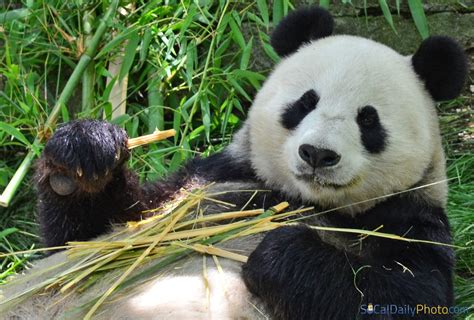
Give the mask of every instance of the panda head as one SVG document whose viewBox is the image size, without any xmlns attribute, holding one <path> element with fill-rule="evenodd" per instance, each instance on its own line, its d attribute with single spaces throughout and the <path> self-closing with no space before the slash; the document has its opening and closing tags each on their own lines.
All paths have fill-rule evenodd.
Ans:
<svg viewBox="0 0 474 320">
<path fill-rule="evenodd" d="M 444 37 L 432 37 L 424 41 L 413 56 L 403 56 L 386 46 L 364 38 L 343 35 L 331 36 L 333 22 L 331 16 L 321 8 L 312 7 L 294 11 L 279 24 L 272 35 L 272 46 L 282 58 L 257 95 L 243 131 L 250 141 L 250 160 L 258 176 L 270 186 L 292 196 L 324 206 L 343 206 L 405 190 L 419 183 L 444 178 L 444 159 L 434 102 L 454 98 L 460 93 L 466 76 L 466 60 L 462 49 L 451 39 Z M 443 203 L 445 195 L 445 187 L 439 187 L 433 196 Z M 351 206 L 349 212 L 355 212 L 363 210 L 372 204 Z M 241 143 L 244 139 L 238 138 L 236 143 Z"/>
</svg>

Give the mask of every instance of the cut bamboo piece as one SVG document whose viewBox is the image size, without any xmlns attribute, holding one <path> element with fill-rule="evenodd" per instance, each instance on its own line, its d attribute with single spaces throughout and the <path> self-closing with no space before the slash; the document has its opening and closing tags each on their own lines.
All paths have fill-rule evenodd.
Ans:
<svg viewBox="0 0 474 320">
<path fill-rule="evenodd" d="M 128 149 L 131 149 L 154 142 L 166 139 L 167 138 L 174 136 L 177 132 L 173 129 L 169 129 L 171 130 L 167 130 L 163 131 L 157 130 L 153 133 L 148 135 L 144 135 L 139 137 L 128 139 L 127 145 Z"/>
</svg>

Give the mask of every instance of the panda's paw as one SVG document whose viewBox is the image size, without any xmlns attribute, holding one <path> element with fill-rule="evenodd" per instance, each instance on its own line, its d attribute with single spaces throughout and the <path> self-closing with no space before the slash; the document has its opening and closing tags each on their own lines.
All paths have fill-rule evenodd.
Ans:
<svg viewBox="0 0 474 320">
<path fill-rule="evenodd" d="M 321 241 L 316 232 L 305 226 L 290 226 L 283 227 L 270 231 L 249 257 L 247 263 L 243 265 L 242 274 L 245 283 L 250 292 L 266 300 L 271 299 L 271 295 L 291 286 L 293 281 L 292 277 L 297 277 L 301 272 L 300 268 L 307 264 L 305 260 L 318 248 Z"/>
<path fill-rule="evenodd" d="M 40 168 L 42 178 L 48 178 L 50 187 L 59 195 L 68 195 L 78 190 L 92 193 L 100 191 L 112 179 L 115 169 L 121 166 L 129 157 L 129 152 L 127 148 L 127 136 L 124 130 L 107 122 L 94 120 L 80 120 L 70 122 L 59 128 L 46 144 L 42 157 L 43 164 Z"/>
</svg>

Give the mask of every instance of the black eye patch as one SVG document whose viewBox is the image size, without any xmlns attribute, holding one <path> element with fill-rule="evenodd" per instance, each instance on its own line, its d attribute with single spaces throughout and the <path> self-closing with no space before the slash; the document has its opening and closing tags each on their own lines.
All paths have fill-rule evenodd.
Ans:
<svg viewBox="0 0 474 320">
<path fill-rule="evenodd" d="M 315 109 L 317 104 L 319 100 L 319 95 L 312 89 L 307 91 L 296 101 L 292 103 L 288 106 L 284 112 L 281 117 L 281 123 L 286 129 L 291 130 L 298 126 L 298 125 L 309 113 Z"/>
<path fill-rule="evenodd" d="M 359 110 L 356 120 L 360 130 L 361 134 L 361 139 L 364 146 L 368 152 L 373 153 L 379 153 L 383 151 L 385 147 L 387 135 L 386 131 L 382 125 L 379 118 L 377 111 L 374 107 L 370 106 L 365 106 Z"/>
</svg>

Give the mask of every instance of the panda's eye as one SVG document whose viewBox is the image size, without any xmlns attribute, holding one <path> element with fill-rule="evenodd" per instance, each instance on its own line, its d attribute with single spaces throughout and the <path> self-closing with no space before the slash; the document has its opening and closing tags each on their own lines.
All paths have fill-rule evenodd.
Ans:
<svg viewBox="0 0 474 320">
<path fill-rule="evenodd" d="M 301 121 L 312 111 L 316 108 L 316 106 L 319 101 L 319 97 L 317 93 L 313 90 L 308 90 L 297 100 L 289 105 L 281 116 L 281 122 L 284 127 L 290 130 L 296 128 Z"/>
<path fill-rule="evenodd" d="M 375 108 L 371 106 L 364 106 L 359 112 L 357 118 L 357 123 L 361 126 L 366 128 L 370 128 L 376 126 L 379 122 L 379 120 L 377 112 Z"/>
<path fill-rule="evenodd" d="M 317 94 L 314 90 L 310 90 L 306 92 L 305 92 L 297 102 L 298 105 L 305 110 L 311 111 L 315 109 L 317 104 L 319 100 L 319 96 Z"/>
<path fill-rule="evenodd" d="M 380 121 L 377 111 L 374 107 L 370 106 L 365 106 L 359 110 L 356 120 L 359 126 L 361 137 L 361 141 L 367 151 L 374 154 L 382 152 L 384 150 L 388 136 L 388 133 Z"/>
</svg>

